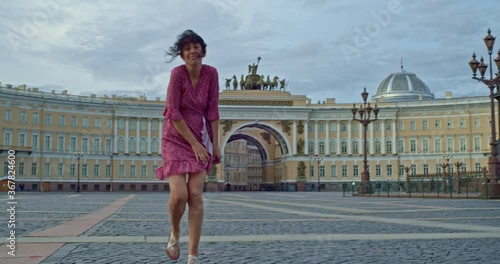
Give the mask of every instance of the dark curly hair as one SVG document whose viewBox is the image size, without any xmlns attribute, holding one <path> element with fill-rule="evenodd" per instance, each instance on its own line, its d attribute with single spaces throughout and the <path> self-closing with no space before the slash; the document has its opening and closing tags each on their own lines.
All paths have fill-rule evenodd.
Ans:
<svg viewBox="0 0 500 264">
<path fill-rule="evenodd" d="M 206 52 L 206 44 L 202 38 L 192 30 L 187 30 L 182 33 L 183 34 L 178 35 L 177 40 L 174 45 L 170 47 L 168 51 L 166 51 L 165 57 L 170 56 L 170 59 L 166 59 L 168 63 L 172 62 L 177 56 L 181 55 L 184 46 L 192 43 L 201 45 L 203 54 L 207 53 Z"/>
</svg>

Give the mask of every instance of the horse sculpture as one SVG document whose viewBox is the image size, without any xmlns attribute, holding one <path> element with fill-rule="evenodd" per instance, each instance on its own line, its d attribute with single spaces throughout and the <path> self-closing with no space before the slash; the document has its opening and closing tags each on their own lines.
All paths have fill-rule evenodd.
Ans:
<svg viewBox="0 0 500 264">
<path fill-rule="evenodd" d="M 234 74 L 232 78 L 233 80 L 233 90 L 237 90 L 238 86 L 238 82 L 236 77 Z"/>
<path fill-rule="evenodd" d="M 276 87 L 277 89 L 279 77 L 277 76 L 276 75 L 273 79 L 273 81 L 272 81 L 270 86 L 270 90 L 274 90 Z"/>
</svg>

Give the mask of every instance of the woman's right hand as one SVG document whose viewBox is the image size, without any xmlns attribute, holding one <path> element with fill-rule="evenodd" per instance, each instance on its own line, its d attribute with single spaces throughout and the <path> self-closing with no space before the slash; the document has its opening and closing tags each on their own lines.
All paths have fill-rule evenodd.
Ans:
<svg viewBox="0 0 500 264">
<path fill-rule="evenodd" d="M 206 164 L 212 160 L 210 160 L 210 156 L 208 153 L 206 149 L 202 144 L 197 141 L 191 146 L 197 160 L 197 162 L 202 162 L 200 163 Z"/>
</svg>

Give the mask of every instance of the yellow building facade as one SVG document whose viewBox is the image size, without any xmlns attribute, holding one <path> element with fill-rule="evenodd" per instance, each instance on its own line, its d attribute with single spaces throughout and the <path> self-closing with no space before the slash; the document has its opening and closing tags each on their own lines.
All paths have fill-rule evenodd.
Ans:
<svg viewBox="0 0 500 264">
<path fill-rule="evenodd" d="M 79 182 L 81 191 L 168 191 L 168 181 L 158 181 L 154 175 L 154 170 L 161 165 L 161 133 L 164 120 L 161 115 L 165 102 L 159 98 L 151 101 L 144 97 L 130 98 L 102 95 L 76 96 L 64 91 L 57 93 L 19 86 L 0 84 L 0 162 L 3 166 L 3 176 L 8 173 L 7 150 L 16 150 L 16 182 L 24 184 L 26 191 L 75 191 Z M 220 94 L 220 129 L 219 140 L 224 157 L 222 163 L 215 166 L 207 180 L 207 191 L 223 190 L 227 183 L 241 187 L 234 190 L 271 190 L 304 191 L 317 189 L 319 183 L 322 190 L 340 191 L 343 183 L 359 183 L 363 165 L 364 144 L 361 125 L 353 119 L 352 104 L 339 104 L 331 97 L 315 104 L 305 95 L 294 95 L 284 90 L 225 89 Z M 448 92 L 444 98 L 435 99 L 426 85 L 416 75 L 402 71 L 388 76 L 373 93 L 371 104 L 377 103 L 380 110 L 377 120 L 369 124 L 367 131 L 367 153 L 371 180 L 396 182 L 404 180 L 404 166 L 411 166 L 411 174 L 427 174 L 439 172 L 442 164 L 447 158 L 451 169 L 455 171 L 451 163 L 459 161 L 464 164 L 461 170 L 478 170 L 487 164 L 490 148 L 490 106 L 486 88 L 483 96 L 455 98 Z M 314 159 L 317 155 L 323 158 L 319 165 Z"/>
</svg>

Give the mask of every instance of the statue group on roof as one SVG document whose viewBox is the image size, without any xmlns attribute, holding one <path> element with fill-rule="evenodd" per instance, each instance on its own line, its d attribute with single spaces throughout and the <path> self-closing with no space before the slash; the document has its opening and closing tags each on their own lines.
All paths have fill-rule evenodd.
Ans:
<svg viewBox="0 0 500 264">
<path fill-rule="evenodd" d="M 226 90 L 231 90 L 231 80 L 232 82 L 233 90 L 237 90 L 239 85 L 240 90 L 276 90 L 285 91 L 285 89 L 288 84 L 284 78 L 280 80 L 278 76 L 274 76 L 272 80 L 268 74 L 267 78 L 263 75 L 258 75 L 257 73 L 258 67 L 261 57 L 257 57 L 257 64 L 254 63 L 248 66 L 248 74 L 245 76 L 243 73 L 239 82 L 239 84 L 236 75 L 228 79 L 225 79 L 226 83 L 225 84 Z M 279 83 L 279 89 L 278 86 L 278 81 Z"/>
</svg>

